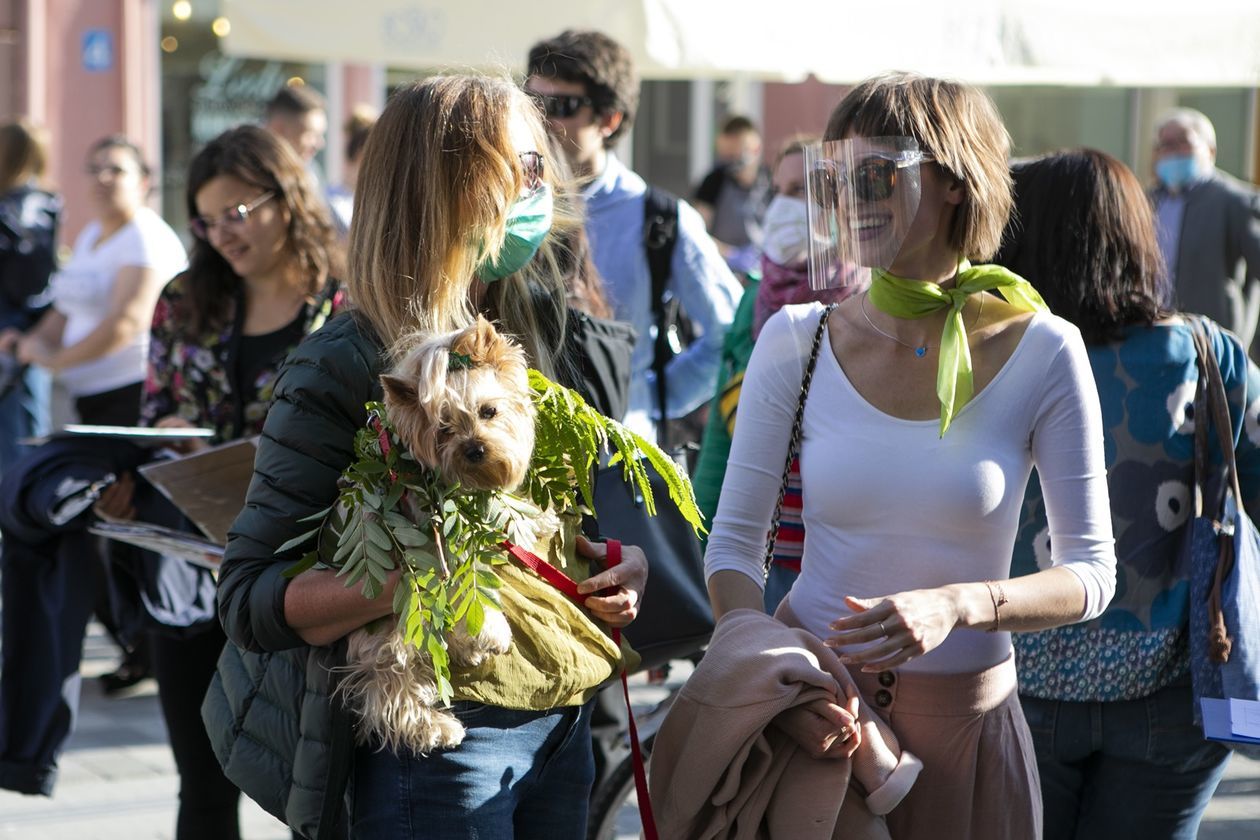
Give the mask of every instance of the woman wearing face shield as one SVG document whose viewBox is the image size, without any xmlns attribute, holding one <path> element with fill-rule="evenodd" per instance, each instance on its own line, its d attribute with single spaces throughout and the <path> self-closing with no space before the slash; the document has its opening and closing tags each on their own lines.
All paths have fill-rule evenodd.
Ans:
<svg viewBox="0 0 1260 840">
<path fill-rule="evenodd" d="M 785 307 L 765 324 L 745 373 L 740 413 L 705 563 L 716 614 L 763 607 L 761 564 L 811 345 L 821 326 L 821 345 L 800 424 L 800 465 L 806 542 L 800 575 L 777 614 L 782 621 L 809 630 L 839 655 L 863 700 L 925 764 L 918 782 L 886 821 L 893 838 L 1033 838 L 1041 835 L 1036 761 L 1017 698 L 1010 632 L 1057 626 L 1098 616 L 1113 594 L 1115 566 L 1098 401 L 1080 332 L 1049 313 L 1027 282 L 998 267 L 977 264 L 995 252 L 1013 200 L 1007 164 L 1009 138 L 991 101 L 974 87 L 907 74 L 892 74 L 861 82 L 833 111 L 811 174 L 813 208 L 811 249 L 834 236 L 828 260 L 811 260 L 815 281 L 834 278 L 848 259 L 871 268 L 871 286 L 828 311 L 819 303 Z M 1042 477 L 1054 545 L 1049 568 L 1018 580 L 1007 579 L 1025 485 L 1034 464 Z M 847 754 L 837 746 L 851 730 L 836 703 L 819 702 L 782 713 L 771 724 L 822 761 Z"/>
</svg>

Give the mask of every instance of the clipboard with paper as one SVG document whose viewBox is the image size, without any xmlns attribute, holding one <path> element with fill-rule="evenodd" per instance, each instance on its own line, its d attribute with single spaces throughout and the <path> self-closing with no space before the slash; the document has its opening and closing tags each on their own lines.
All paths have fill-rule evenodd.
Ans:
<svg viewBox="0 0 1260 840">
<path fill-rule="evenodd" d="M 200 566 L 216 569 L 222 556 L 229 528 L 243 506 L 252 475 L 257 437 L 251 437 L 226 443 L 183 457 L 155 461 L 139 467 L 140 475 L 177 508 L 204 535 L 191 534 L 160 525 L 138 521 L 97 523 L 90 530 L 94 533 L 168 556 L 175 556 Z"/>
</svg>

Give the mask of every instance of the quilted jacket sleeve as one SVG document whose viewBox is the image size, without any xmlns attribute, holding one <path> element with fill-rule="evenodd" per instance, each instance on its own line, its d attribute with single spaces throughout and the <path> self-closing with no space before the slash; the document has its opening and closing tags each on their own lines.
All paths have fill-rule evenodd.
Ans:
<svg viewBox="0 0 1260 840">
<path fill-rule="evenodd" d="M 219 616 L 228 637 L 240 647 L 254 651 L 281 650 L 305 644 L 284 620 L 284 598 L 288 580 L 281 573 L 302 554 L 299 548 L 277 555 L 276 548 L 312 526 L 299 520 L 328 507 L 337 495 L 336 480 L 352 459 L 354 434 L 366 421 L 365 402 L 380 398 L 381 349 L 368 326 L 350 314 L 339 316 L 304 341 L 288 358 L 277 382 L 273 403 L 264 425 L 245 506 L 231 528 L 219 583 Z"/>
</svg>

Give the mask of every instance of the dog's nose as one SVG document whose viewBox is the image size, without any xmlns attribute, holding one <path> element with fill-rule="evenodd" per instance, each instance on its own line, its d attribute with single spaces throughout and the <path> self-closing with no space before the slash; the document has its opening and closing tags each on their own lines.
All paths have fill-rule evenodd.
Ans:
<svg viewBox="0 0 1260 840">
<path fill-rule="evenodd" d="M 484 444 L 476 441 L 465 446 L 463 453 L 466 460 L 471 463 L 476 464 L 484 460 L 486 451 Z"/>
</svg>

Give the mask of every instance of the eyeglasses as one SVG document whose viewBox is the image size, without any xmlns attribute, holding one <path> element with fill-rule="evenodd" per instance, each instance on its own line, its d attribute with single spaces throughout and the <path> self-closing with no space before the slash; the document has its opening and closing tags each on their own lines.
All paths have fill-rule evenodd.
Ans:
<svg viewBox="0 0 1260 840">
<path fill-rule="evenodd" d="M 239 225 L 245 223 L 255 209 L 274 197 L 274 192 L 267 191 L 248 204 L 241 204 L 228 209 L 217 219 L 212 219 L 201 216 L 192 217 L 189 222 L 189 227 L 193 234 L 203 240 L 208 239 L 210 233 L 223 224 Z"/>
<path fill-rule="evenodd" d="M 540 152 L 534 151 L 527 151 L 518 153 L 522 171 L 522 175 L 525 187 L 528 192 L 533 192 L 537 190 L 543 185 L 545 172 L 544 158 Z"/>
<path fill-rule="evenodd" d="M 86 172 L 90 177 L 97 178 L 104 174 L 117 178 L 129 172 L 127 168 L 115 165 L 97 165 L 93 164 L 86 167 Z"/>
<path fill-rule="evenodd" d="M 931 162 L 935 159 L 929 154 L 918 152 L 904 152 L 893 158 L 875 155 L 864 158 L 849 173 L 842 164 L 829 160 L 820 161 L 809 175 L 810 181 L 810 192 L 820 206 L 827 208 L 836 206 L 841 189 L 851 188 L 857 199 L 866 202 L 874 202 L 886 200 L 892 196 L 896 188 L 898 170 L 924 162 Z"/>
<path fill-rule="evenodd" d="M 564 119 L 573 117 L 585 106 L 593 106 L 593 101 L 589 96 L 571 95 L 559 95 L 545 94 L 526 89 L 525 93 L 537 104 L 545 117 L 552 119 Z"/>
</svg>

